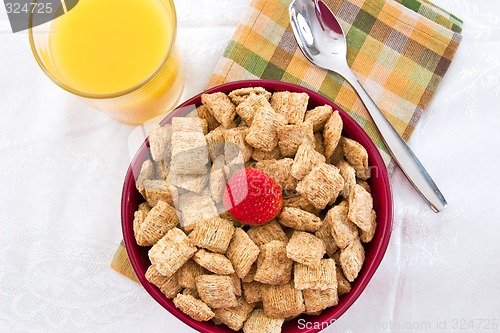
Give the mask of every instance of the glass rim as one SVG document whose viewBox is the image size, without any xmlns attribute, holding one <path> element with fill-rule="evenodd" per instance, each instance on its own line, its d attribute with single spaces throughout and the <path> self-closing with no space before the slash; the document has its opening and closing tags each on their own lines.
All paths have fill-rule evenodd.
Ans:
<svg viewBox="0 0 500 333">
<path fill-rule="evenodd" d="M 172 20 L 173 32 L 170 45 L 165 56 L 157 68 L 143 80 L 130 88 L 113 93 L 99 94 L 88 93 L 77 90 L 62 82 L 53 75 L 44 63 L 40 56 L 35 44 L 34 37 L 32 11 L 29 15 L 29 21 L 28 36 L 31 50 L 37 63 L 47 77 L 57 85 L 63 89 L 77 96 L 90 99 L 109 99 L 121 97 L 133 92 L 136 91 L 150 82 L 156 77 L 168 60 L 174 49 L 177 32 L 177 16 L 173 0 L 159 0 L 155 0 L 161 2 L 164 6 L 168 5 L 172 11 L 173 18 Z M 35 4 L 39 0 L 34 0 Z M 167 5 L 164 1 L 168 1 Z"/>
</svg>

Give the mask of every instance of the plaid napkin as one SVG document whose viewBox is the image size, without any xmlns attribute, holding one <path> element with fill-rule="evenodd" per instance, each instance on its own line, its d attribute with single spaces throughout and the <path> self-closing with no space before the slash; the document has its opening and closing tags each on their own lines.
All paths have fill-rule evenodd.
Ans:
<svg viewBox="0 0 500 333">
<path fill-rule="evenodd" d="M 409 139 L 421 115 L 435 93 L 455 54 L 461 40 L 462 21 L 453 15 L 425 0 L 324 0 L 337 16 L 347 36 L 349 65 L 361 83 L 392 124 L 405 140 Z M 332 100 L 350 114 L 367 132 L 381 151 L 387 164 L 391 160 L 381 139 L 363 104 L 348 83 L 338 74 L 320 69 L 309 62 L 298 48 L 289 24 L 288 0 L 253 0 L 237 28 L 216 68 L 208 86 L 214 86 L 226 82 L 247 79 L 274 79 L 296 83 L 317 91 Z M 129 277 L 135 278 L 122 243 L 116 253 L 111 265 L 117 271 Z"/>
</svg>

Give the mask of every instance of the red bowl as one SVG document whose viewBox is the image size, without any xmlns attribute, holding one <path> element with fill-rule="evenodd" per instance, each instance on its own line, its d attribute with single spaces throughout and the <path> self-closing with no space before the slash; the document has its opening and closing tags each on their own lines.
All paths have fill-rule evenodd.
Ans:
<svg viewBox="0 0 500 333">
<path fill-rule="evenodd" d="M 317 327 L 325 328 L 327 324 L 334 322 L 351 306 L 364 290 L 381 262 L 387 248 L 392 228 L 393 211 L 391 190 L 386 167 L 382 158 L 376 146 L 359 124 L 338 106 L 324 96 L 298 85 L 279 81 L 263 80 L 247 80 L 227 83 L 207 90 L 203 93 L 223 92 L 228 93 L 232 90 L 247 87 L 261 86 L 271 92 L 278 91 L 305 92 L 310 96 L 308 108 L 327 104 L 339 112 L 344 124 L 343 135 L 359 142 L 366 148 L 369 156 L 369 163 L 372 170 L 372 176 L 369 180 L 373 196 L 374 208 L 377 214 L 377 230 L 371 243 L 365 245 L 366 259 L 363 267 L 358 277 L 352 284 L 352 290 L 347 294 L 340 297 L 338 305 L 325 310 L 318 316 L 303 315 L 293 320 L 285 322 L 283 326 L 283 332 L 311 333 L 320 331 Z M 138 175 L 143 161 L 149 157 L 149 143 L 146 139 L 131 162 L 124 181 L 121 207 L 123 236 L 127 252 L 134 270 L 139 280 L 146 290 L 155 300 L 176 317 L 196 330 L 203 332 L 235 332 L 223 325 L 218 326 L 211 322 L 199 322 L 192 319 L 183 313 L 174 306 L 172 301 L 166 298 L 157 287 L 149 283 L 145 277 L 145 273 L 150 264 L 147 253 L 149 248 L 141 247 L 136 244 L 132 227 L 133 223 L 134 213 L 140 203 L 144 201 L 140 193 L 136 190 L 134 175 Z M 193 105 L 201 105 L 201 94 L 198 94 L 178 107 L 162 120 L 161 124 L 170 123 L 173 117 L 184 116 L 194 109 Z M 306 327 L 306 322 L 313 323 Z"/>
</svg>

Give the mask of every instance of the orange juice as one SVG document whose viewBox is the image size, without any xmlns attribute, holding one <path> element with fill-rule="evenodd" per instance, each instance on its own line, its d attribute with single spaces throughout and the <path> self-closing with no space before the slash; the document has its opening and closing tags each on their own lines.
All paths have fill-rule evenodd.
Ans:
<svg viewBox="0 0 500 333">
<path fill-rule="evenodd" d="M 179 77 L 179 60 L 176 52 L 172 49 L 175 38 L 175 10 L 167 5 L 170 1 L 154 0 L 80 0 L 75 8 L 51 22 L 48 43 L 48 53 L 55 76 L 63 83 L 87 98 L 89 102 L 98 108 L 111 111 L 116 118 L 128 123 L 140 123 L 168 110 L 168 101 L 176 103 L 182 89 L 182 81 Z"/>
</svg>

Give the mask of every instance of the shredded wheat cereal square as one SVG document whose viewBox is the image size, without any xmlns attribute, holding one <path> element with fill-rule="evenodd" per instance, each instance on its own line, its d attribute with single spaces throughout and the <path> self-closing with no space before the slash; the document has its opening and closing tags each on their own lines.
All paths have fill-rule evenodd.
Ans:
<svg viewBox="0 0 500 333">
<path fill-rule="evenodd" d="M 237 128 L 230 129 L 225 132 L 225 148 L 224 150 L 226 163 L 227 165 L 234 164 L 242 164 L 250 160 L 251 156 L 252 156 L 253 148 L 247 143 L 245 139 L 248 132 L 248 127 L 235 127 Z"/>
<path fill-rule="evenodd" d="M 277 160 L 282 158 L 282 156 L 278 146 L 277 146 L 271 151 L 265 151 L 260 149 L 254 148 L 252 154 L 251 158 L 256 161 L 269 160 Z"/>
<path fill-rule="evenodd" d="M 313 130 L 313 126 L 310 122 L 305 122 L 297 125 L 287 125 L 283 126 L 278 129 L 278 145 L 282 155 L 286 157 L 294 157 L 297 152 L 299 146 L 303 144 L 313 145 L 315 141 L 314 136 Z"/>
<path fill-rule="evenodd" d="M 287 318 L 294 317 L 305 311 L 302 292 L 294 288 L 294 282 L 292 279 L 289 283 L 282 285 L 271 285 L 261 284 L 261 291 L 264 311 L 265 315 L 271 318 Z"/>
<path fill-rule="evenodd" d="M 344 275 L 341 267 L 337 265 L 337 269 L 336 270 L 338 286 L 337 291 L 339 296 L 341 296 L 350 292 L 351 290 L 351 285 Z"/>
<path fill-rule="evenodd" d="M 334 259 L 337 265 L 337 267 L 340 267 L 340 254 L 342 249 L 340 247 L 334 254 L 332 258 L 333 259 Z"/>
<path fill-rule="evenodd" d="M 373 238 L 376 231 L 377 224 L 376 221 L 376 212 L 372 209 L 371 216 L 371 222 L 369 228 L 370 229 L 364 230 L 360 229 L 360 240 L 364 243 L 370 243 Z"/>
<path fill-rule="evenodd" d="M 187 132 L 191 133 L 195 133 L 204 135 L 208 131 L 208 127 L 206 119 L 196 117 L 176 117 L 172 118 L 172 133 L 179 133 L 179 132 L 183 133 Z"/>
<path fill-rule="evenodd" d="M 322 240 L 324 243 L 326 248 L 326 252 L 329 257 L 333 257 L 334 253 L 338 250 L 338 247 L 331 233 L 331 228 L 330 224 L 326 221 L 323 221 L 323 223 L 321 227 L 315 232 L 315 236 Z"/>
<path fill-rule="evenodd" d="M 274 150 L 278 143 L 278 137 L 277 130 L 282 126 L 286 125 L 286 120 L 283 116 L 278 114 L 270 107 L 260 107 L 257 111 L 246 138 L 247 143 L 253 147 L 265 151 L 270 152 Z"/>
<path fill-rule="evenodd" d="M 155 266 L 151 265 L 146 272 L 145 276 L 147 281 L 159 288 L 160 290 L 167 298 L 172 299 L 182 290 L 182 286 L 179 285 L 177 277 L 177 274 L 175 274 L 170 277 L 165 277 L 159 273 Z"/>
<path fill-rule="evenodd" d="M 267 317 L 262 309 L 255 309 L 250 315 L 244 325 L 243 330 L 244 333 L 280 333 L 282 330 L 282 326 L 284 322 L 284 319 L 276 319 Z"/>
<path fill-rule="evenodd" d="M 196 114 L 192 117 L 176 117 L 172 118 L 172 122 L 171 125 L 172 129 L 172 133 L 184 133 L 188 132 L 191 133 L 195 133 L 205 135 L 208 131 L 208 127 L 206 119 L 199 118 Z M 171 148 L 174 149 L 174 147 Z"/>
<path fill-rule="evenodd" d="M 247 98 L 236 107 L 236 112 L 247 125 L 251 125 L 255 116 L 256 111 L 261 107 L 270 107 L 268 99 L 263 95 L 258 95 L 252 92 L 248 96 Z"/>
<path fill-rule="evenodd" d="M 214 161 L 219 155 L 224 155 L 225 143 L 225 135 L 226 129 L 221 126 L 217 127 L 217 128 L 205 135 L 205 137 L 207 144 L 209 154 L 212 161 Z"/>
<path fill-rule="evenodd" d="M 362 179 L 356 178 L 356 183 L 364 188 L 367 192 L 371 193 L 371 190 L 370 186 L 367 181 Z"/>
<path fill-rule="evenodd" d="M 208 126 L 208 122 L 207 120 L 197 116 L 196 114 L 194 117 L 196 120 L 196 118 L 199 119 L 200 122 L 202 127 L 202 134 L 204 135 L 208 134 L 209 130 Z"/>
<path fill-rule="evenodd" d="M 226 176 L 229 172 L 229 167 L 225 166 L 225 167 L 221 169 L 217 169 L 211 172 L 210 177 L 210 193 L 212 198 L 214 202 L 218 203 L 222 201 L 225 188 L 227 184 Z"/>
<path fill-rule="evenodd" d="M 353 282 L 358 275 L 363 265 L 365 259 L 365 255 L 363 246 L 358 238 L 353 242 L 347 246 L 344 250 L 341 251 L 340 258 L 340 264 L 342 268 L 344 274 L 348 281 Z"/>
<path fill-rule="evenodd" d="M 371 230 L 373 226 L 372 216 L 373 204 L 373 200 L 371 194 L 365 190 L 362 186 L 356 184 L 351 190 L 349 198 L 349 209 L 348 218 L 361 229 L 367 231 Z"/>
<path fill-rule="evenodd" d="M 172 133 L 172 129 L 171 125 L 164 125 L 162 128 L 159 124 L 155 124 L 150 128 L 149 135 L 149 139 L 150 149 L 153 160 L 158 161 L 165 159 L 169 160 L 171 155 L 172 149 L 171 139 Z"/>
<path fill-rule="evenodd" d="M 291 280 L 292 276 L 293 261 L 286 256 L 286 243 L 281 241 L 274 240 L 261 246 L 260 251 L 261 251 L 257 262 L 257 270 L 253 280 L 263 283 L 271 285 L 286 284 Z"/>
<path fill-rule="evenodd" d="M 169 230 L 177 226 L 179 222 L 177 212 L 174 208 L 163 201 L 159 201 L 157 205 L 151 209 L 137 230 L 135 236 L 137 244 L 141 246 L 151 246 L 158 242 Z"/>
<path fill-rule="evenodd" d="M 167 277 L 171 276 L 193 256 L 197 249 L 192 244 L 183 231 L 177 228 L 174 228 L 170 230 L 149 250 L 148 255 L 151 262 L 161 274 Z"/>
<path fill-rule="evenodd" d="M 305 313 L 311 316 L 318 316 L 323 312 L 321 311 L 311 312 L 307 312 L 307 309 Z"/>
<path fill-rule="evenodd" d="M 215 325 L 219 326 L 223 324 L 220 320 L 214 317 L 213 319 L 212 317 L 212 321 Z"/>
<path fill-rule="evenodd" d="M 190 234 L 189 237 L 196 246 L 207 249 L 213 252 L 224 254 L 226 251 L 231 241 L 235 229 L 231 221 L 216 216 L 215 217 L 209 218 L 196 225 Z"/>
<path fill-rule="evenodd" d="M 278 160 L 266 160 L 260 161 L 255 164 L 255 168 L 259 169 L 263 171 L 267 174 L 279 185 L 282 190 L 286 191 L 291 192 L 295 191 L 297 180 L 291 176 L 291 171 L 293 160 L 289 158 L 285 158 Z"/>
<path fill-rule="evenodd" d="M 257 260 L 260 250 L 250 238 L 245 231 L 240 228 L 236 228 L 229 246 L 227 250 L 226 255 L 232 263 L 234 268 L 236 272 L 240 278 L 244 278 L 249 272 L 251 268 L 253 263 Z"/>
<path fill-rule="evenodd" d="M 314 134 L 315 143 L 314 141 L 314 149 L 322 155 L 324 156 L 325 154 L 325 148 L 323 136 L 323 133 L 319 132 L 318 132 Z"/>
<path fill-rule="evenodd" d="M 329 163 L 334 164 L 332 165 L 337 165 L 340 161 L 344 159 L 343 143 L 345 139 L 342 135 L 337 146 L 333 152 L 331 157 L 329 161 Z"/>
<path fill-rule="evenodd" d="M 192 175 L 207 174 L 208 152 L 207 143 L 204 134 L 200 132 L 178 132 L 174 131 L 172 135 L 172 143 L 173 147 L 172 152 L 172 158 L 170 166 L 170 171 L 176 174 Z"/>
<path fill-rule="evenodd" d="M 249 272 L 241 279 L 243 283 L 244 282 L 250 282 L 254 281 L 254 279 L 257 269 L 257 261 L 255 261 L 252 265 Z"/>
<path fill-rule="evenodd" d="M 227 95 L 221 92 L 218 92 L 210 94 L 203 94 L 201 97 L 202 103 L 206 106 L 208 110 L 216 119 L 220 123 L 226 128 L 230 127 L 236 115 L 236 108 Z"/>
<path fill-rule="evenodd" d="M 306 93 L 297 93 L 286 91 L 281 91 L 273 93 L 270 103 L 274 110 L 278 113 L 283 115 L 286 119 L 289 124 L 298 124 L 304 121 L 305 111 L 306 113 L 309 97 Z"/>
<path fill-rule="evenodd" d="M 145 191 L 146 199 L 150 207 L 154 207 L 159 201 L 163 201 L 167 203 L 172 206 L 174 206 L 178 196 L 176 188 L 168 186 L 167 182 L 163 180 L 145 180 L 143 183 Z"/>
<path fill-rule="evenodd" d="M 313 109 L 306 112 L 304 120 L 305 122 L 309 122 L 313 124 L 313 131 L 316 132 L 323 130 L 326 123 L 329 119 L 333 112 L 332 106 L 327 105 L 322 105 L 324 106 L 319 106 Z"/>
<path fill-rule="evenodd" d="M 324 163 L 320 163 L 313 167 L 310 173 L 303 178 L 297 185 L 297 191 L 310 201 L 317 209 L 324 209 L 330 201 L 335 200 L 340 192 L 344 187 L 344 181 L 337 167 Z"/>
<path fill-rule="evenodd" d="M 229 276 L 232 278 L 234 289 L 234 291 L 236 296 L 242 296 L 242 291 L 241 280 L 237 274 L 235 273 L 234 273 Z"/>
<path fill-rule="evenodd" d="M 244 325 L 243 330 L 244 333 L 281 333 L 282 326 L 284 322 L 284 319 L 275 319 L 267 317 L 262 309 L 257 309 L 252 312 L 247 320 Z"/>
<path fill-rule="evenodd" d="M 280 224 L 294 229 L 296 230 L 314 232 L 318 230 L 322 226 L 322 222 L 320 218 L 313 214 L 299 208 L 289 207 L 284 207 L 281 212 L 278 216 L 277 219 Z"/>
<path fill-rule="evenodd" d="M 151 207 L 146 203 L 143 203 L 139 205 L 138 209 L 134 214 L 133 227 L 134 235 L 137 243 L 137 238 L 140 228 L 144 221 L 150 211 Z"/>
<path fill-rule="evenodd" d="M 140 192 L 142 196 L 146 199 L 146 196 L 144 186 L 144 181 L 147 180 L 151 179 L 154 177 L 155 171 L 154 165 L 152 161 L 148 159 L 143 162 L 141 169 L 138 176 L 137 176 L 135 184 L 136 184 L 136 189 Z"/>
<path fill-rule="evenodd" d="M 173 300 L 174 306 L 193 319 L 197 321 L 207 321 L 211 319 L 215 316 L 214 312 L 210 309 L 208 305 L 200 300 L 197 299 L 190 295 L 178 294 Z"/>
<path fill-rule="evenodd" d="M 339 169 L 340 173 L 344 180 L 344 187 L 340 193 L 344 198 L 348 199 L 349 197 L 350 191 L 353 186 L 356 185 L 356 172 L 354 168 L 348 163 L 344 160 L 342 160 L 336 165 Z"/>
<path fill-rule="evenodd" d="M 184 194 L 180 196 L 179 201 L 179 207 L 182 213 L 182 227 L 187 231 L 192 231 L 197 223 L 203 220 L 214 217 L 218 216 L 217 209 L 212 199 L 208 190 L 206 189 L 200 194 L 189 192 Z"/>
<path fill-rule="evenodd" d="M 209 179 L 209 174 L 197 175 L 190 175 L 176 174 L 171 172 L 168 176 L 167 182 L 171 185 L 179 188 L 187 190 L 191 192 L 200 193 L 204 190 Z"/>
<path fill-rule="evenodd" d="M 170 162 L 164 159 L 164 160 L 159 161 L 155 161 L 155 179 L 161 180 L 165 180 L 167 179 L 170 167 Z"/>
<path fill-rule="evenodd" d="M 221 275 L 230 275 L 234 273 L 234 269 L 230 261 L 224 255 L 217 253 L 212 253 L 207 251 L 203 249 L 199 249 L 193 257 L 193 260 L 202 267 L 213 273 Z"/>
<path fill-rule="evenodd" d="M 235 295 L 233 282 L 231 276 L 213 275 L 201 275 L 196 278 L 196 286 L 201 299 L 204 302 L 212 309 L 236 307 L 238 303 Z"/>
<path fill-rule="evenodd" d="M 220 124 L 214 116 L 210 113 L 205 105 L 202 105 L 197 108 L 197 114 L 199 118 L 206 120 L 208 132 L 212 131 L 216 128 L 220 126 Z"/>
<path fill-rule="evenodd" d="M 260 289 L 262 284 L 256 281 L 251 281 L 253 282 L 243 282 L 242 285 L 243 290 L 243 294 L 247 302 L 253 304 L 253 303 L 257 303 L 262 301 L 262 297 Z"/>
<path fill-rule="evenodd" d="M 336 148 L 340 140 L 342 132 L 343 126 L 343 122 L 340 116 L 338 111 L 334 111 L 325 125 L 323 133 L 325 148 L 325 154 L 326 160 L 330 162 Z"/>
<path fill-rule="evenodd" d="M 225 169 L 223 168 L 227 167 L 225 160 L 225 156 L 223 155 L 219 155 L 214 159 L 212 163 L 211 170 L 213 172 L 220 169 Z"/>
<path fill-rule="evenodd" d="M 248 235 L 257 246 L 261 246 L 271 241 L 276 240 L 281 241 L 287 243 L 288 239 L 282 228 L 276 220 L 273 220 L 269 222 L 259 226 L 252 226 L 247 232 Z"/>
<path fill-rule="evenodd" d="M 195 279 L 197 276 L 205 274 L 205 269 L 199 265 L 192 259 L 190 259 L 177 271 L 176 275 L 179 283 L 182 287 L 192 289 L 196 289 L 196 283 Z"/>
<path fill-rule="evenodd" d="M 320 261 L 323 257 L 326 252 L 326 247 L 322 240 L 311 234 L 306 232 L 298 231 L 294 231 L 290 239 L 286 248 L 287 256 L 291 259 L 295 261 L 311 267 L 320 267 Z"/>
<path fill-rule="evenodd" d="M 300 290 L 309 289 L 320 289 L 318 290 L 336 289 L 337 285 L 335 261 L 331 259 L 321 259 L 319 267 L 311 267 L 298 263 L 294 263 L 294 274 L 295 288 Z"/>
<path fill-rule="evenodd" d="M 345 200 L 338 205 L 331 208 L 327 213 L 325 219 L 325 223 L 329 224 L 332 236 L 339 248 L 343 249 L 346 247 L 356 239 L 358 238 L 358 229 L 354 223 L 348 218 L 349 206 Z"/>
<path fill-rule="evenodd" d="M 313 314 L 319 311 L 321 311 L 329 307 L 334 306 L 338 304 L 338 296 L 336 288 L 323 290 L 311 289 L 303 290 L 303 293 L 306 311 L 307 314 Z"/>
<path fill-rule="evenodd" d="M 320 209 L 318 209 L 308 200 L 303 196 L 301 195 L 297 195 L 288 198 L 284 198 L 283 201 L 283 207 L 292 207 L 299 208 L 303 210 L 307 211 L 317 216 L 320 214 Z"/>
<path fill-rule="evenodd" d="M 295 179 L 300 180 L 304 178 L 312 169 L 316 165 L 320 163 L 324 163 L 326 161 L 325 157 L 316 151 L 312 145 L 304 143 L 298 147 L 291 170 L 291 174 Z"/>
<path fill-rule="evenodd" d="M 252 93 L 256 95 L 265 97 L 268 101 L 271 97 L 271 93 L 266 90 L 265 88 L 259 87 L 250 87 L 246 88 L 242 88 L 234 90 L 228 94 L 228 95 L 232 102 L 236 105 L 238 105 L 244 102 Z"/>
<path fill-rule="evenodd" d="M 185 287 L 182 291 L 183 296 L 184 295 L 188 295 L 193 297 L 197 299 L 199 299 L 199 295 L 196 289 L 186 288 Z"/>
<path fill-rule="evenodd" d="M 368 154 L 365 148 L 359 143 L 353 140 L 346 138 L 342 139 L 343 146 L 343 150 L 344 156 L 347 161 L 356 171 L 356 176 L 361 179 L 365 180 L 370 178 L 370 171 L 368 163 Z"/>
<path fill-rule="evenodd" d="M 241 297 L 237 299 L 237 306 L 230 308 L 222 308 L 214 310 L 215 318 L 219 320 L 231 329 L 235 331 L 239 331 L 243 326 L 244 323 L 254 308 L 254 305 L 246 302 L 244 298 Z"/>
</svg>

